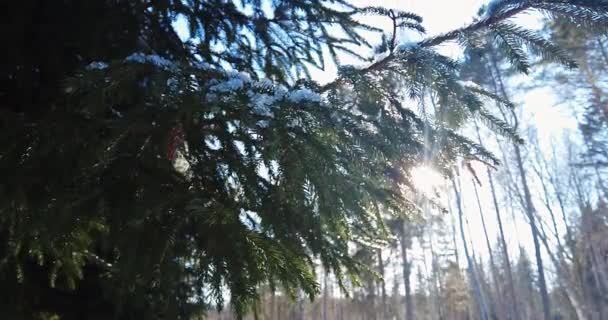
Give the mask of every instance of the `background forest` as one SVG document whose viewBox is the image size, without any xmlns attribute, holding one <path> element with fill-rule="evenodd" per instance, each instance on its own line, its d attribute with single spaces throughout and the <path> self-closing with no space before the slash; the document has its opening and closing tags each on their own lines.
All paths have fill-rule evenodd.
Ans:
<svg viewBox="0 0 608 320">
<path fill-rule="evenodd" d="M 357 319 L 484 320 L 489 319 L 608 320 L 608 2 L 601 0 L 516 0 L 462 1 L 472 15 L 445 31 L 410 10 L 416 1 L 226 0 L 92 1 L 24 1 L 3 4 L 6 26 L 0 33 L 11 45 L 0 53 L 0 235 L 0 319 Z"/>
</svg>

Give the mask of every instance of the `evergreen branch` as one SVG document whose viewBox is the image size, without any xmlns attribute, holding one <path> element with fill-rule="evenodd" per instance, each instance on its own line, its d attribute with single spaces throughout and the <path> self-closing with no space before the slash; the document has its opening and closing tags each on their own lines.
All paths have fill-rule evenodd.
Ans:
<svg viewBox="0 0 608 320">
<path fill-rule="evenodd" d="M 567 55 L 564 50 L 544 38 L 536 32 L 521 27 L 511 23 L 504 22 L 493 25 L 492 29 L 502 34 L 508 34 L 520 39 L 526 46 L 530 50 L 535 54 L 540 56 L 545 60 L 559 63 L 571 68 L 575 68 L 577 65 L 575 61 L 569 57 Z"/>
<path fill-rule="evenodd" d="M 419 23 L 422 23 L 423 19 L 419 16 L 413 13 L 407 12 L 399 11 L 395 14 L 395 18 L 400 19 L 408 19 L 413 20 Z"/>
<path fill-rule="evenodd" d="M 480 161 L 486 161 L 491 163 L 494 165 L 499 165 L 500 162 L 493 153 L 488 150 L 483 146 L 477 143 L 472 140 L 457 133 L 450 129 L 446 128 L 441 128 L 437 131 L 439 135 L 443 135 L 452 141 L 456 142 L 456 148 L 459 149 L 462 154 L 470 156 L 474 159 Z"/>
<path fill-rule="evenodd" d="M 498 95 L 488 91 L 478 86 L 474 86 L 465 84 L 465 88 L 481 96 L 483 96 L 493 100 L 501 104 L 510 109 L 514 109 L 515 105 L 510 101 L 501 97 Z"/>
<path fill-rule="evenodd" d="M 397 19 L 405 19 L 412 20 L 418 23 L 421 23 L 423 19 L 418 15 L 410 12 L 400 11 L 396 11 L 392 9 L 388 9 L 383 7 L 368 6 L 370 7 L 365 7 L 359 10 L 362 14 L 369 14 L 380 15 L 389 17 Z"/>
<path fill-rule="evenodd" d="M 410 29 L 418 31 L 419 33 L 423 33 L 423 35 L 426 31 L 426 29 L 421 25 L 417 23 L 406 22 L 402 22 L 397 24 L 397 27 Z"/>
<path fill-rule="evenodd" d="M 523 139 L 519 135 L 515 129 L 503 120 L 495 116 L 488 112 L 485 108 L 482 108 L 476 113 L 482 121 L 494 131 L 510 139 L 516 143 L 523 144 Z"/>
<path fill-rule="evenodd" d="M 567 3 L 560 1 L 552 0 L 554 1 L 546 1 L 535 4 L 535 8 L 553 18 L 563 18 L 579 26 L 583 26 L 587 28 L 598 28 L 604 30 L 608 29 L 608 15 L 606 12 L 608 9 L 608 5 L 606 2 L 598 1 L 594 1 L 574 0 Z"/>
<path fill-rule="evenodd" d="M 502 21 L 510 18 L 524 11 L 533 7 L 532 3 L 527 2 L 521 5 L 473 23 L 465 27 L 456 29 L 444 34 L 429 38 L 416 43 L 416 47 L 423 48 L 427 48 L 436 46 L 448 41 L 455 40 L 462 34 L 473 33 L 490 27 Z M 385 58 L 362 69 L 356 70 L 359 75 L 363 75 L 372 72 L 382 70 L 387 68 L 389 64 L 399 58 L 401 52 L 398 50 Z M 335 80 L 321 87 L 319 91 L 323 93 L 336 88 L 344 83 L 347 79 L 340 76 Z"/>
<path fill-rule="evenodd" d="M 529 73 L 530 65 L 526 54 L 523 49 L 521 40 L 510 33 L 505 33 L 495 29 L 494 36 L 495 40 L 499 48 L 500 48 L 504 51 L 512 65 L 516 68 L 515 69 L 525 74 Z"/>
<path fill-rule="evenodd" d="M 503 12 L 513 7 L 514 6 L 518 6 L 522 4 L 522 0 L 493 0 L 495 1 L 491 1 L 485 9 L 485 13 L 483 13 L 487 16 L 494 15 L 498 13 Z"/>
</svg>

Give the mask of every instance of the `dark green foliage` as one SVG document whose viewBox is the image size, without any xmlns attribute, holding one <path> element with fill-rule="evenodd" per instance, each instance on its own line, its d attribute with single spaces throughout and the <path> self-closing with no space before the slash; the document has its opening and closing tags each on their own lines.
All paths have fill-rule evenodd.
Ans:
<svg viewBox="0 0 608 320">
<path fill-rule="evenodd" d="M 301 290 L 311 297 L 318 293 L 313 261 L 317 259 L 341 281 L 356 282 L 366 266 L 349 254 L 349 243 L 383 241 L 389 234 L 383 223 L 386 215 L 397 217 L 413 209 L 400 190 L 411 185 L 404 171 L 423 161 L 430 161 L 444 173 L 460 157 L 497 164 L 494 155 L 456 131 L 475 116 L 506 135 L 518 140 L 516 133 L 483 108 L 486 99 L 510 106 L 485 90 L 459 82 L 459 63 L 437 53 L 431 47 L 462 35 L 473 38 L 479 31 L 499 33 L 508 54 L 517 53 L 515 65 L 526 59 L 522 44 L 550 60 L 566 62 L 553 45 L 522 29 L 498 22 L 541 2 L 519 2 L 496 8 L 496 14 L 455 32 L 407 45 L 399 45 L 395 30 L 399 27 L 423 32 L 420 17 L 410 13 L 374 8 L 358 9 L 343 1 L 186 1 L 125 2 L 99 1 L 9 2 L 5 11 L 13 13 L 3 34 L 13 45 L 2 53 L 0 187 L 0 309 L 11 318 L 58 314 L 63 320 L 87 317 L 131 319 L 188 319 L 214 307 L 223 307 L 226 293 L 239 316 L 255 305 L 259 286 L 279 287 L 293 297 Z M 342 67 L 339 79 L 322 87 L 310 80 L 295 80 L 306 75 L 308 66 L 324 66 L 324 49 L 336 59 L 340 51 L 363 56 L 352 47 L 369 45 L 363 33 L 376 30 L 354 20 L 356 14 L 375 14 L 389 18 L 395 27 L 376 52 L 389 54 L 365 68 Z M 182 43 L 170 24 L 178 17 L 186 17 L 192 39 Z M 427 111 L 429 96 L 436 108 Z"/>
</svg>

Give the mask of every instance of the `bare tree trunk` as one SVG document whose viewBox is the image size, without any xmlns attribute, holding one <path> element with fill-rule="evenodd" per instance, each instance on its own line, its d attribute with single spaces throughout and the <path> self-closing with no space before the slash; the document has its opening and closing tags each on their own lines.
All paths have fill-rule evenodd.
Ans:
<svg viewBox="0 0 608 320">
<path fill-rule="evenodd" d="M 555 234 L 559 250 L 563 250 L 563 246 L 559 235 L 559 231 L 557 226 L 557 222 L 551 202 L 549 191 L 546 182 L 546 173 L 549 169 L 547 167 L 547 162 L 540 149 L 537 135 L 530 139 L 534 141 L 533 143 L 535 150 L 534 150 L 536 161 L 538 166 L 533 164 L 532 167 L 540 181 L 542 189 L 542 193 L 545 207 L 549 213 L 551 220 L 554 234 Z"/>
<path fill-rule="evenodd" d="M 401 222 L 401 228 L 399 228 L 400 236 L 400 241 L 402 261 L 403 273 L 404 284 L 405 290 L 405 320 L 414 320 L 414 307 L 411 294 L 410 275 L 411 277 L 411 264 L 408 258 L 408 249 L 410 245 L 411 238 L 410 237 L 409 232 L 406 232 L 406 222 Z"/>
<path fill-rule="evenodd" d="M 327 310 L 328 290 L 328 286 L 327 279 L 328 275 L 327 271 L 324 271 L 323 286 L 323 299 L 322 304 L 323 302 L 322 313 L 322 318 L 323 320 L 327 320 Z"/>
<path fill-rule="evenodd" d="M 486 292 L 486 288 L 484 286 L 485 282 L 485 278 L 482 277 L 483 271 L 483 264 L 481 258 L 478 261 L 477 256 L 473 242 L 469 222 L 465 216 L 465 222 L 468 236 L 471 240 L 470 255 L 473 262 L 473 273 L 477 282 L 479 286 L 480 291 L 481 303 L 486 306 L 486 310 L 488 319 L 493 319 L 495 313 L 493 309 L 492 298 L 490 293 Z M 461 190 L 460 180 L 458 184 Z M 489 304 L 487 298 L 490 298 L 490 302 Z"/>
<path fill-rule="evenodd" d="M 380 284 L 381 296 L 381 300 L 382 304 L 380 314 L 380 319 L 385 319 L 387 316 L 387 296 L 385 280 L 385 270 L 383 258 L 382 253 L 382 249 L 378 249 L 377 251 L 377 255 L 379 267 L 379 271 L 382 278 L 382 280 Z"/>
<path fill-rule="evenodd" d="M 275 312 L 276 298 L 276 294 L 275 290 L 271 289 L 271 293 L 270 310 L 270 319 L 273 320 L 275 319 Z"/>
<path fill-rule="evenodd" d="M 584 304 L 580 295 L 576 291 L 576 285 L 571 281 L 568 270 L 565 270 L 562 264 L 564 260 L 562 253 L 558 251 L 559 258 L 555 256 L 551 250 L 551 247 L 548 243 L 546 235 L 542 232 L 539 236 L 555 267 L 558 274 L 556 280 L 558 285 L 573 308 L 579 320 L 587 320 L 587 315 L 584 311 Z"/>
<path fill-rule="evenodd" d="M 456 262 L 456 265 L 460 271 L 459 255 L 459 252 L 457 243 L 457 239 L 456 224 L 453 211 L 451 205 L 447 205 L 450 216 L 452 228 L 452 240 Z M 452 203 L 451 198 L 448 193 L 447 199 L 448 197 L 448 203 Z"/>
<path fill-rule="evenodd" d="M 595 285 L 597 289 L 600 293 L 600 295 L 605 296 L 605 292 L 608 287 L 608 283 L 605 278 L 605 275 L 603 271 L 603 267 L 596 248 L 588 232 L 583 232 L 583 239 L 586 244 L 589 256 L 589 261 L 591 265 L 591 273 L 593 276 Z M 596 305 L 597 309 L 600 319 L 604 319 L 603 314 L 604 305 Z"/>
<path fill-rule="evenodd" d="M 550 302 L 546 282 L 545 272 L 542 259 L 540 245 L 538 237 L 538 231 L 535 219 L 535 209 L 533 205 L 532 199 L 528 183 L 521 153 L 520 144 L 514 143 L 513 145 L 515 153 L 515 157 L 524 193 L 525 209 L 530 224 L 535 252 L 535 257 L 538 273 L 538 281 L 541 297 L 544 319 L 547 320 L 551 320 L 551 315 Z M 495 80 L 498 79 L 498 84 L 494 84 L 500 88 L 500 93 L 504 99 L 509 100 L 501 75 L 500 71 L 497 65 L 496 59 L 492 53 L 492 65 L 496 73 Z M 518 127 L 518 120 L 514 110 L 510 110 L 514 123 L 513 125 L 516 130 Z M 504 120 L 507 121 L 506 117 Z"/>
<path fill-rule="evenodd" d="M 300 299 L 298 305 L 298 319 L 300 320 L 304 320 L 305 314 L 304 314 L 305 312 L 304 307 L 304 303 L 303 299 Z"/>
<path fill-rule="evenodd" d="M 432 281 L 432 271 L 429 269 L 427 261 L 427 246 L 421 243 L 423 257 L 422 258 L 422 263 L 424 270 L 424 274 L 427 280 L 427 287 L 429 294 L 429 299 L 430 303 L 427 302 L 423 305 L 416 305 L 416 309 L 419 314 L 423 314 L 427 316 L 429 320 L 437 320 L 437 313 L 432 312 L 431 308 L 436 305 L 434 298 L 435 298 L 433 286 Z M 420 238 L 422 242 L 426 241 L 423 234 Z M 423 281 L 418 281 L 421 283 Z"/>
<path fill-rule="evenodd" d="M 443 319 L 442 306 L 439 300 L 441 290 L 438 282 L 441 277 L 440 270 L 437 259 L 433 244 L 433 236 L 432 223 L 430 226 L 431 230 L 428 232 L 429 238 L 429 245 L 431 253 L 431 277 L 432 281 L 431 294 L 431 301 L 433 302 L 435 311 L 436 311 L 437 319 Z"/>
<path fill-rule="evenodd" d="M 512 305 L 512 319 L 517 320 L 520 318 L 518 303 L 516 294 L 515 293 L 514 283 L 510 257 L 508 251 L 502 220 L 496 194 L 493 178 L 490 170 L 488 167 L 487 172 L 488 178 L 491 190 L 492 197 L 496 213 L 497 221 L 499 229 L 501 244 L 502 253 L 503 253 L 505 261 L 505 265 L 507 276 L 508 286 L 510 293 Z"/>
<path fill-rule="evenodd" d="M 284 318 L 282 316 L 282 305 L 280 299 L 279 300 L 277 304 L 276 319 L 280 319 Z"/>
<path fill-rule="evenodd" d="M 487 308 L 482 297 L 480 285 L 477 276 L 475 272 L 475 266 L 473 261 L 469 252 L 468 246 L 465 235 L 463 218 L 464 212 L 463 214 L 461 195 L 459 190 L 456 184 L 455 178 L 452 178 L 452 183 L 454 191 L 456 198 L 456 202 L 458 211 L 460 231 L 463 243 L 465 254 L 467 260 L 468 268 L 467 267 L 470 283 L 471 283 L 475 299 L 477 303 L 479 311 L 479 318 L 482 320 L 488 320 L 488 313 Z"/>
<path fill-rule="evenodd" d="M 603 66 L 602 64 L 604 70 L 606 65 L 608 65 L 608 54 L 606 51 L 606 49 L 602 40 L 601 37 L 597 37 L 596 40 L 598 47 L 599 50 L 604 61 Z"/>
<path fill-rule="evenodd" d="M 338 298 L 339 302 L 337 313 L 338 313 L 337 318 L 337 320 L 343 320 L 344 318 L 344 312 L 343 308 L 344 302 L 345 299 L 342 299 L 342 293 L 340 290 Z"/>
<path fill-rule="evenodd" d="M 497 270 L 491 245 L 487 231 L 483 210 L 480 200 L 477 186 L 475 181 L 473 179 L 472 184 L 473 182 L 474 191 L 479 211 L 487 247 L 489 254 L 490 266 L 492 275 L 492 279 L 494 286 L 495 294 L 502 297 L 501 291 L 499 285 L 499 281 L 497 277 Z M 492 301 L 497 301 L 493 299 L 491 294 L 489 296 Z M 500 301 L 501 307 L 500 309 L 502 310 L 502 301 Z"/>
<path fill-rule="evenodd" d="M 535 209 L 533 205 L 531 195 L 528 184 L 520 148 L 516 143 L 514 147 L 517 165 L 524 193 L 526 214 L 527 214 L 529 221 L 533 238 L 533 242 L 535 251 L 535 256 L 538 272 L 538 281 L 543 309 L 544 319 L 547 320 L 551 320 L 550 303 L 546 283 L 545 273 L 542 259 L 538 233 L 535 216 Z"/>
<path fill-rule="evenodd" d="M 536 152 L 539 159 L 539 167 L 536 171 L 542 186 L 545 206 L 550 215 L 556 238 L 557 238 L 557 249 L 558 258 L 553 254 L 552 249 L 547 240 L 547 236 L 541 224 L 541 229 L 540 238 L 554 265 L 558 274 L 557 283 L 575 311 L 578 318 L 582 320 L 587 318 L 586 314 L 583 311 L 583 306 L 580 294 L 576 292 L 576 286 L 574 282 L 571 278 L 570 272 L 564 268 L 563 264 L 566 260 L 566 252 L 565 248 L 560 240 L 560 236 L 557 227 L 554 211 L 550 203 L 549 192 L 545 182 L 545 173 L 542 166 L 548 170 L 546 159 L 542 155 L 538 148 Z M 573 246 L 570 250 L 576 250 Z M 569 227 L 566 224 L 567 232 Z M 578 279 L 582 279 L 580 275 Z"/>
<path fill-rule="evenodd" d="M 591 267 L 591 274 L 593 275 L 595 283 L 601 295 L 608 295 L 606 292 L 608 289 L 608 277 L 605 273 L 600 263 L 601 258 L 598 257 L 599 255 L 593 241 L 592 242 L 587 231 L 582 233 L 584 242 L 590 253 L 589 260 Z M 570 174 L 571 180 L 574 184 L 575 190 L 575 194 L 577 198 L 577 202 L 579 205 L 581 215 L 584 215 L 586 210 L 590 210 L 589 199 L 584 195 L 588 194 L 587 190 L 583 190 L 584 186 L 584 177 L 580 177 L 580 171 L 571 170 Z M 570 162 L 574 162 L 575 153 L 568 147 L 568 158 Z M 597 310 L 601 313 L 603 310 L 603 306 L 599 305 Z"/>
<path fill-rule="evenodd" d="M 596 177 L 597 178 L 599 187 L 602 192 L 602 196 L 606 199 L 608 200 L 608 188 L 606 187 L 604 182 L 601 176 L 597 165 L 594 165 L 594 170 Z"/>
</svg>

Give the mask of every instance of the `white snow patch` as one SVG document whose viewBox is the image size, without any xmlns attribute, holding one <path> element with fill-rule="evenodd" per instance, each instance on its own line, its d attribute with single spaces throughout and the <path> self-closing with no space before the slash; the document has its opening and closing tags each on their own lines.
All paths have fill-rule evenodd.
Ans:
<svg viewBox="0 0 608 320">
<path fill-rule="evenodd" d="M 376 62 L 381 61 L 385 59 L 390 55 L 390 51 L 387 50 L 383 52 L 375 55 L 374 58 L 374 62 Z"/>
<path fill-rule="evenodd" d="M 321 96 L 317 93 L 314 92 L 309 89 L 305 88 L 306 89 L 299 89 L 294 91 L 290 93 L 289 94 L 287 98 L 292 102 L 296 103 L 307 102 L 321 102 Z"/>
<path fill-rule="evenodd" d="M 267 120 L 261 120 L 257 121 L 256 125 L 261 128 L 267 128 L 269 125 L 269 121 Z"/>
<path fill-rule="evenodd" d="M 233 143 L 234 146 L 238 151 L 241 155 L 246 156 L 247 154 L 246 147 L 245 149 L 245 144 L 243 141 L 239 140 L 234 140 Z"/>
<path fill-rule="evenodd" d="M 276 182 L 276 177 L 278 177 L 280 172 L 279 171 L 279 163 L 275 160 L 270 160 L 266 166 L 266 162 L 260 161 L 257 166 L 256 170 L 259 177 L 267 181 L 272 183 Z"/>
<path fill-rule="evenodd" d="M 222 148 L 222 146 L 220 140 L 215 136 L 211 135 L 205 138 L 205 143 L 208 148 L 212 150 L 216 151 Z"/>
<path fill-rule="evenodd" d="M 132 62 L 144 64 L 151 64 L 162 69 L 169 71 L 173 71 L 177 69 L 177 65 L 173 62 L 167 59 L 160 56 L 154 54 L 150 55 L 145 54 L 140 52 L 134 53 L 124 59 L 125 62 Z"/>
<path fill-rule="evenodd" d="M 258 231 L 260 230 L 259 225 L 261 222 L 261 218 L 256 212 L 248 210 L 242 209 L 241 208 L 239 216 L 239 220 L 250 230 L 254 231 Z"/>
<path fill-rule="evenodd" d="M 240 89 L 244 87 L 245 81 L 242 79 L 238 77 L 233 77 L 225 81 L 211 86 L 210 89 L 211 91 L 228 93 L 229 92 L 235 91 Z"/>
<path fill-rule="evenodd" d="M 251 100 L 253 112 L 258 115 L 262 116 L 273 117 L 274 115 L 270 107 L 277 101 L 281 98 L 274 95 L 265 94 L 261 94 L 250 92 L 249 96 Z"/>
<path fill-rule="evenodd" d="M 176 171 L 183 175 L 187 175 L 190 168 L 191 167 L 189 162 L 182 152 L 178 150 L 175 158 L 173 161 L 173 165 Z"/>
<path fill-rule="evenodd" d="M 303 126 L 304 124 L 302 120 L 298 118 L 291 118 L 293 119 L 289 119 L 287 123 L 287 127 L 292 128 L 298 128 Z"/>
<path fill-rule="evenodd" d="M 270 80 L 265 78 L 257 82 L 256 83 L 256 87 L 260 89 L 265 89 L 269 90 L 273 88 L 274 86 L 273 82 Z"/>
<path fill-rule="evenodd" d="M 288 91 L 286 87 L 282 85 L 278 85 L 273 82 L 269 79 L 264 78 L 258 81 L 253 82 L 252 85 L 253 88 L 264 90 L 271 91 L 273 92 L 277 99 L 281 99 L 287 92 Z"/>
<path fill-rule="evenodd" d="M 459 84 L 465 87 L 469 87 L 477 89 L 482 89 L 479 85 L 474 82 L 469 80 L 470 81 L 458 81 Z"/>
<path fill-rule="evenodd" d="M 403 51 L 410 51 L 419 47 L 419 46 L 418 42 L 412 41 L 406 41 L 398 45 L 398 50 Z"/>
<path fill-rule="evenodd" d="M 227 71 L 226 73 L 227 77 L 232 78 L 237 78 L 243 81 L 244 82 L 251 82 L 251 78 L 249 74 L 244 72 L 231 71 Z"/>
<path fill-rule="evenodd" d="M 115 115 L 119 118 L 123 118 L 124 117 L 122 113 L 121 112 L 117 110 L 112 107 L 110 107 L 110 109 L 111 113 Z"/>
<path fill-rule="evenodd" d="M 87 70 L 103 70 L 108 68 L 110 66 L 107 64 L 108 63 L 95 61 L 96 62 L 92 62 L 84 68 Z"/>
<path fill-rule="evenodd" d="M 213 68 L 211 65 L 205 62 L 199 61 L 198 61 L 193 64 L 194 68 L 201 70 L 212 70 Z"/>
</svg>

